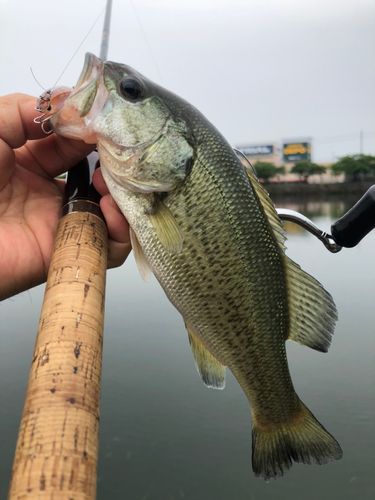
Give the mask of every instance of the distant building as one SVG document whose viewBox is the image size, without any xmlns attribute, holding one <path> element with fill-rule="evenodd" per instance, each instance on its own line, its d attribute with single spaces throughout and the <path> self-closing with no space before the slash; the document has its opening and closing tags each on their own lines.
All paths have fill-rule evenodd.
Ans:
<svg viewBox="0 0 375 500">
<path fill-rule="evenodd" d="M 285 139 L 281 141 L 281 147 L 278 147 L 275 143 L 251 144 L 236 146 L 236 148 L 244 154 L 253 165 L 258 161 L 274 163 L 277 166 L 285 165 L 286 174 L 279 177 L 279 181 L 284 182 L 294 182 L 300 179 L 298 175 L 289 173 L 294 164 L 300 161 L 311 161 L 312 155 L 312 143 L 311 138 L 305 137 L 301 139 Z M 323 183 L 342 182 L 345 176 L 334 177 L 327 168 L 327 174 L 317 175 L 309 177 L 309 183 Z M 329 163 L 318 163 L 329 168 Z"/>
<path fill-rule="evenodd" d="M 280 154 L 276 145 L 267 143 L 269 144 L 264 144 L 246 145 L 236 146 L 236 149 L 240 150 L 250 161 L 253 165 L 256 161 L 261 161 L 273 163 L 278 166 L 282 165 Z"/>
</svg>

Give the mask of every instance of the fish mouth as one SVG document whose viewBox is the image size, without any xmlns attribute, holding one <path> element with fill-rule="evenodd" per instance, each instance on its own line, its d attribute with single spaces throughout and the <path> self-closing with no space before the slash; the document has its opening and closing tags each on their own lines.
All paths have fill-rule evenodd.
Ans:
<svg viewBox="0 0 375 500">
<path fill-rule="evenodd" d="M 91 53 L 86 53 L 85 56 L 84 65 L 76 85 L 73 90 L 71 97 L 84 90 L 95 81 L 99 79 L 99 78 L 103 72 L 104 66 L 104 61 L 97 57 Z"/>
<path fill-rule="evenodd" d="M 86 53 L 84 65 L 76 85 L 59 110 L 51 116 L 50 123 L 52 130 L 65 137 L 73 139 L 81 139 L 90 144 L 96 142 L 96 138 L 94 133 L 90 126 L 94 119 L 102 109 L 109 97 L 109 93 L 104 85 L 100 85 L 104 69 L 104 61 L 100 59 L 91 53 Z"/>
<path fill-rule="evenodd" d="M 133 192 L 165 192 L 171 190 L 175 185 L 175 179 L 171 182 L 164 172 L 163 168 L 159 167 L 156 174 L 149 174 L 149 163 L 151 158 L 157 156 L 160 147 L 164 144 L 173 125 L 168 112 L 164 110 L 155 128 L 147 129 L 147 134 L 142 133 L 138 136 L 121 132 L 114 134 L 107 130 L 107 122 L 108 114 L 112 113 L 114 109 L 120 108 L 122 116 L 131 122 L 131 112 L 129 117 L 126 102 L 117 97 L 118 91 L 114 85 L 121 72 L 112 67 L 114 63 L 107 63 L 90 53 L 86 53 L 84 65 L 76 85 L 69 95 L 65 97 L 63 105 L 50 119 L 51 130 L 60 135 L 75 140 L 82 140 L 89 144 L 96 144 L 102 166 L 116 183 Z M 134 104 L 136 117 L 142 119 L 147 110 L 148 102 L 142 104 L 146 111 L 139 111 L 140 104 Z"/>
</svg>

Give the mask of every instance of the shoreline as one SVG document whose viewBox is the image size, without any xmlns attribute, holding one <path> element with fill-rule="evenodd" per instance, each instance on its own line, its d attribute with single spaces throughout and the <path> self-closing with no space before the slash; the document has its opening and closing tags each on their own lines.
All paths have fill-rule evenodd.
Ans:
<svg viewBox="0 0 375 500">
<path fill-rule="evenodd" d="M 329 196 L 352 195 L 358 196 L 358 199 L 373 185 L 375 184 L 375 179 L 358 182 L 348 182 L 324 184 L 311 184 L 302 182 L 290 183 L 283 182 L 277 183 L 263 183 L 262 185 L 271 197 L 280 197 L 285 196 L 289 197 L 304 198 L 308 196 L 320 197 L 325 198 Z"/>
</svg>

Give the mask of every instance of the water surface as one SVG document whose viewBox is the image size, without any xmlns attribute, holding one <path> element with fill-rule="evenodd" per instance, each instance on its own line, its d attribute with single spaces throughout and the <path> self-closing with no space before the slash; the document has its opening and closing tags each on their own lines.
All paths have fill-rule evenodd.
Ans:
<svg viewBox="0 0 375 500">
<path fill-rule="evenodd" d="M 196 371 L 182 319 L 167 300 L 155 279 L 148 284 L 142 282 L 131 256 L 122 268 L 108 272 L 102 388 L 98 493 L 98 500 L 256 500 L 260 499 L 315 500 L 372 500 L 375 496 L 375 337 L 374 333 L 375 317 L 375 233 L 368 235 L 355 249 L 346 249 L 335 255 L 329 253 L 319 241 L 296 226 L 288 225 L 288 255 L 319 280 L 334 297 L 339 313 L 339 320 L 329 354 L 323 354 L 289 342 L 286 347 L 292 376 L 298 395 L 321 422 L 338 440 L 344 451 L 342 460 L 322 466 L 294 465 L 284 477 L 267 484 L 254 477 L 251 467 L 251 422 L 248 402 L 238 384 L 228 370 L 226 390 L 217 391 L 205 388 Z M 39 287 L 0 304 L 0 427 L 1 443 L 0 466 L 0 499 L 6 498 L 9 480 L 43 295 L 45 287 Z M 326 230 L 353 202 L 276 203 L 300 211 Z"/>
</svg>

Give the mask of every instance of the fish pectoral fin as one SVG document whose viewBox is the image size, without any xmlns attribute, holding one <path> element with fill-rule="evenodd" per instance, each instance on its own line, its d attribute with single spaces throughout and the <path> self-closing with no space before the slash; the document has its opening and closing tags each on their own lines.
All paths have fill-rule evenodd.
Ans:
<svg viewBox="0 0 375 500">
<path fill-rule="evenodd" d="M 225 385 L 226 366 L 219 362 L 204 345 L 189 325 L 185 322 L 188 333 L 189 340 L 197 369 L 205 385 L 210 388 L 220 389 L 224 389 Z"/>
<path fill-rule="evenodd" d="M 161 202 L 158 207 L 155 213 L 149 215 L 149 219 L 160 241 L 167 251 L 179 254 L 181 251 L 183 242 L 182 235 L 176 220 L 168 208 Z"/>
<path fill-rule="evenodd" d="M 148 262 L 142 248 L 134 231 L 130 227 L 130 238 L 136 264 L 142 278 L 145 282 L 149 282 L 152 272 Z"/>
<path fill-rule="evenodd" d="M 318 281 L 304 271 L 293 261 L 287 257 L 285 257 L 286 282 L 287 282 L 290 324 L 288 339 L 295 342 L 309 347 L 322 352 L 327 352 L 330 345 L 337 317 L 337 312 L 336 307 L 331 296 Z"/>
</svg>

